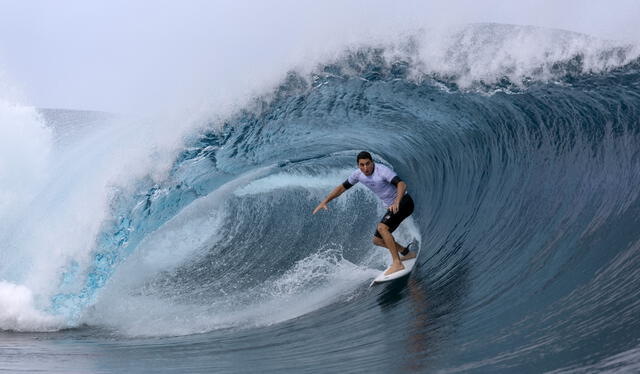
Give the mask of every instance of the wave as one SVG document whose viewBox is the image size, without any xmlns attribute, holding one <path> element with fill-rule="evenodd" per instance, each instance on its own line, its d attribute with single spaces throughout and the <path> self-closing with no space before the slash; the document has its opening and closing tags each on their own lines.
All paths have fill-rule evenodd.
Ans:
<svg viewBox="0 0 640 374">
<path fill-rule="evenodd" d="M 153 146 L 140 150 L 141 138 L 129 143 L 130 158 L 144 161 L 123 179 L 114 171 L 81 177 L 69 171 L 49 178 L 58 181 L 29 201 L 36 213 L 12 214 L 14 223 L 40 237 L 35 243 L 2 230 L 10 245 L 3 247 L 0 291 L 25 285 L 36 294 L 22 307 L 39 313 L 31 325 L 17 327 L 0 314 L 0 329 L 39 330 L 84 325 L 108 327 L 126 335 L 149 336 L 194 334 L 223 328 L 247 328 L 278 323 L 326 308 L 344 308 L 367 297 L 366 284 L 389 261 L 387 253 L 371 244 L 371 233 L 383 209 L 368 191 L 357 187 L 331 205 L 331 212 L 314 217 L 310 213 L 319 200 L 347 176 L 358 150 L 371 150 L 377 161 L 390 165 L 406 180 L 417 207 L 414 216 L 397 232 L 400 243 L 419 236 L 424 248 L 415 277 L 430 289 L 453 288 L 457 301 L 447 313 L 464 322 L 455 339 L 466 347 L 469 362 L 459 370 L 497 364 L 516 365 L 517 358 L 543 351 L 556 358 L 567 346 L 580 347 L 583 356 L 600 354 L 591 342 L 606 338 L 612 351 L 632 350 L 637 339 L 638 253 L 640 237 L 635 229 L 638 213 L 640 79 L 636 49 L 565 32 L 499 25 L 475 25 L 441 38 L 415 38 L 394 46 L 352 49 L 309 73 L 290 73 L 278 88 L 234 113 L 189 133 L 186 148 L 171 135 L 158 170 L 153 172 Z M 54 170 L 93 170 L 109 164 L 111 150 L 128 134 L 121 126 L 107 125 L 53 149 L 61 155 Z M 87 218 L 68 216 L 60 224 L 34 215 L 59 211 L 72 212 L 89 212 Z M 486 342 L 513 354 L 486 357 Z M 61 256 L 51 263 L 49 242 Z M 32 248 L 21 256 L 9 253 L 16 248 Z M 42 315 L 54 318 L 43 326 Z M 50 129 L 39 127 L 45 138 Z"/>
</svg>

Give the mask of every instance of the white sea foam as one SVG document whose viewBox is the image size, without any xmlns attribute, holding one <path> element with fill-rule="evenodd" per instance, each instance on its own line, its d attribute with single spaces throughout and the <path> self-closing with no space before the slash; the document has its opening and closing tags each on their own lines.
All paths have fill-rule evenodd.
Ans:
<svg viewBox="0 0 640 374">
<path fill-rule="evenodd" d="M 339 247 L 326 247 L 295 264 L 291 269 L 276 279 L 240 294 L 236 294 L 211 300 L 210 304 L 181 302 L 153 295 L 146 295 L 121 289 L 116 292 L 111 288 L 92 310 L 85 321 L 90 324 L 104 326 L 115 329 L 126 335 L 135 336 L 165 336 L 195 334 L 228 327 L 247 328 L 269 325 L 292 319 L 311 312 L 350 295 L 367 280 L 372 278 L 378 271 L 374 269 L 354 264 L 344 259 Z"/>
<path fill-rule="evenodd" d="M 0 330 L 21 331 L 51 331 L 56 330 L 64 326 L 63 321 L 59 318 L 54 317 L 41 311 L 36 307 L 32 291 L 28 288 L 24 286 L 11 283 L 4 281 L 0 281 Z"/>
<path fill-rule="evenodd" d="M 75 285 L 67 286 L 71 289 L 81 287 L 100 233 L 105 223 L 110 219 L 110 205 L 114 196 L 131 193 L 139 180 L 145 177 L 159 181 L 164 180 L 186 136 L 202 123 L 190 116 L 164 118 L 155 122 L 148 119 L 116 119 L 87 133 L 71 142 L 55 143 L 52 132 L 36 109 L 0 94 L 0 200 L 0 280 L 25 287 L 14 289 L 13 294 L 40 301 L 32 307 L 25 300 L 23 309 L 12 308 L 13 313 L 25 312 L 25 318 L 18 318 L 20 329 L 28 330 L 32 321 L 34 330 L 42 330 L 42 325 L 36 311 L 48 309 L 52 295 L 56 295 L 64 270 L 72 264 L 77 267 Z M 15 328 L 15 321 L 9 317 L 0 320 L 0 329 Z"/>
<path fill-rule="evenodd" d="M 334 245 L 330 245 L 319 249 L 318 251 L 299 261 L 295 265 L 276 280 L 265 287 L 271 294 L 277 297 L 282 297 L 316 291 L 319 288 L 324 288 L 327 283 L 331 284 L 333 293 L 339 294 L 343 291 L 344 287 L 352 287 L 364 279 L 372 274 L 372 270 L 352 263 L 344 258 L 340 247 Z"/>
<path fill-rule="evenodd" d="M 493 84 L 506 77 L 513 83 L 518 84 L 530 79 L 547 81 L 558 78 L 565 72 L 558 67 L 558 63 L 565 63 L 579 57 L 581 64 L 575 67 L 581 73 L 599 72 L 627 64 L 640 56 L 640 50 L 637 44 L 598 39 L 590 36 L 566 31 L 524 26 L 489 24 L 475 24 L 441 29 L 430 29 L 418 34 L 416 43 L 418 58 L 416 72 L 451 78 L 462 88 L 468 88 L 479 82 Z"/>
<path fill-rule="evenodd" d="M 353 52 L 380 47 L 388 63 L 399 61 L 410 62 L 410 78 L 418 81 L 432 77 L 456 84 L 462 89 L 472 89 L 481 85 L 492 85 L 507 79 L 513 84 L 522 86 L 525 82 L 538 81 L 550 82 L 561 79 L 565 73 L 599 73 L 628 64 L 640 57 L 640 41 L 605 40 L 588 35 L 564 30 L 526 26 L 487 23 L 432 26 L 428 25 L 415 25 L 401 33 L 352 41 L 332 50 L 309 57 L 297 66 L 302 75 L 310 75 L 315 69 L 330 62 L 342 66 L 345 73 L 349 73 L 357 61 L 353 59 Z M 369 61 L 361 61 L 364 68 Z"/>
</svg>

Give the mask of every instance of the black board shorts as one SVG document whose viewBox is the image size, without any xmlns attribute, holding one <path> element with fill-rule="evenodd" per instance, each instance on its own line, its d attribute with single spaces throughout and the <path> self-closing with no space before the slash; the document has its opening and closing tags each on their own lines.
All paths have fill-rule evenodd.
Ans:
<svg viewBox="0 0 640 374">
<path fill-rule="evenodd" d="M 399 204 L 399 210 L 395 214 L 388 210 L 383 217 L 380 222 L 388 226 L 390 232 L 395 231 L 402 221 L 412 214 L 414 210 L 414 203 L 412 199 L 409 194 L 405 194 L 402 198 Z M 377 229 L 374 235 L 379 238 L 383 238 Z"/>
</svg>

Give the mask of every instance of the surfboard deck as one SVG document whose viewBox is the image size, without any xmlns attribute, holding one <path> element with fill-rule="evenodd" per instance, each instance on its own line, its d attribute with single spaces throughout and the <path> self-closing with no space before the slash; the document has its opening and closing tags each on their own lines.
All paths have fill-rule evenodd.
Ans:
<svg viewBox="0 0 640 374">
<path fill-rule="evenodd" d="M 409 275 L 415 266 L 416 262 L 419 257 L 421 249 L 418 242 L 414 240 L 412 242 L 417 249 L 416 256 L 415 258 L 410 259 L 402 261 L 405 268 L 402 270 L 387 275 L 383 274 L 390 268 L 388 267 L 383 271 L 371 282 L 370 287 L 376 284 L 380 283 L 389 282 Z"/>
</svg>

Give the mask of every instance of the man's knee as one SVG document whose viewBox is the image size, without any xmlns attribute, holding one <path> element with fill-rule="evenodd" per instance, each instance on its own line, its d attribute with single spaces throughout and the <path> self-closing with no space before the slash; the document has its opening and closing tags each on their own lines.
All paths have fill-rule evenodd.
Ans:
<svg viewBox="0 0 640 374">
<path fill-rule="evenodd" d="M 389 227 L 386 225 L 382 223 L 379 223 L 377 226 L 377 228 L 378 232 L 382 234 L 382 233 L 387 232 L 388 234 L 389 230 Z"/>
<path fill-rule="evenodd" d="M 373 244 L 379 246 L 384 246 L 384 241 L 380 238 L 376 236 L 374 236 L 372 242 L 373 240 Z"/>
</svg>

